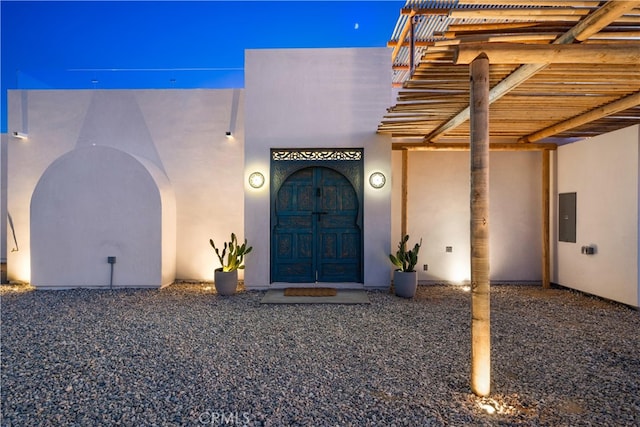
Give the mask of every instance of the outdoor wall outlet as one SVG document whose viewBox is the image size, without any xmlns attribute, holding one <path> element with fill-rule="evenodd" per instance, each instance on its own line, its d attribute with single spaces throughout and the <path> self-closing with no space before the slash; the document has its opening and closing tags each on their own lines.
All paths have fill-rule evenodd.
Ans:
<svg viewBox="0 0 640 427">
<path fill-rule="evenodd" d="M 451 246 L 447 246 L 446 245 L 445 250 L 448 253 L 452 253 L 453 249 L 453 247 Z"/>
<path fill-rule="evenodd" d="M 109 256 L 108 259 L 108 263 L 111 264 L 115 264 L 116 262 L 116 257 L 114 256 Z"/>
<path fill-rule="evenodd" d="M 423 264 L 423 269 L 424 271 L 428 271 L 428 264 Z"/>
</svg>

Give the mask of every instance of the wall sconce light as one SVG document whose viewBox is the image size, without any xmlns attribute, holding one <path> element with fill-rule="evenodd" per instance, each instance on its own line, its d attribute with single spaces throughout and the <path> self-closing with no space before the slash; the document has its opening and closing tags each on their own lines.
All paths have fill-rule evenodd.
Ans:
<svg viewBox="0 0 640 427">
<path fill-rule="evenodd" d="M 262 173 L 258 172 L 253 172 L 249 177 L 249 185 L 253 188 L 260 188 L 264 185 L 265 179 L 264 175 Z"/>
<path fill-rule="evenodd" d="M 226 131 L 225 134 L 228 139 L 231 139 L 233 136 L 231 131 Z"/>
<path fill-rule="evenodd" d="M 370 175 L 369 180 L 370 185 L 374 188 L 378 189 L 383 187 L 384 186 L 386 182 L 386 178 L 384 174 L 380 172 L 375 172 Z"/>
<path fill-rule="evenodd" d="M 24 140 L 28 139 L 28 134 L 22 132 L 14 131 L 12 135 L 14 136 L 12 137 L 19 139 Z"/>
</svg>

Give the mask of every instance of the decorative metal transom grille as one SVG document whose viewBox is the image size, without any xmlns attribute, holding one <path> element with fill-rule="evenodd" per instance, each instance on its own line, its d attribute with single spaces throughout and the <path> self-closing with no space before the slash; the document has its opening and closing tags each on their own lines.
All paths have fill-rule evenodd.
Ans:
<svg viewBox="0 0 640 427">
<path fill-rule="evenodd" d="M 272 150 L 272 161 L 333 161 L 337 160 L 344 161 L 358 161 L 362 160 L 362 149 L 284 149 L 280 150 Z"/>
</svg>

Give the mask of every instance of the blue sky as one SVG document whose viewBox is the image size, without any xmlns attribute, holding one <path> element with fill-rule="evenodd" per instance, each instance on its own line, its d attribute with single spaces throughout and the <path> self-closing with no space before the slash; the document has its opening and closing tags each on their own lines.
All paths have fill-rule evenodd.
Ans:
<svg viewBox="0 0 640 427">
<path fill-rule="evenodd" d="M 1 0 L 1 44 L 2 132 L 7 132 L 6 96 L 8 89 L 214 88 L 243 87 L 244 50 L 266 48 L 384 47 L 390 38 L 404 1 L 106 1 L 13 1 Z"/>
</svg>

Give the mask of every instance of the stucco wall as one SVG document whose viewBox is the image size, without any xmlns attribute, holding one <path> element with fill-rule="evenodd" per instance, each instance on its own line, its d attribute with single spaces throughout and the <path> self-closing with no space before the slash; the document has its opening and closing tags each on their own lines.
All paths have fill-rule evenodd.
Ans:
<svg viewBox="0 0 640 427">
<path fill-rule="evenodd" d="M 100 287 L 159 287 L 171 284 L 175 278 L 175 247 L 176 239 L 175 196 L 166 176 L 151 163 L 114 148 L 96 145 L 74 149 L 52 163 L 39 180 L 31 200 L 31 284 L 39 288 Z M 115 257 L 113 268 L 108 262 L 108 257 Z"/>
<path fill-rule="evenodd" d="M 10 280 L 30 281 L 30 201 L 37 182 L 52 162 L 75 149 L 96 145 L 115 148 L 153 165 L 166 178 L 176 195 L 176 279 L 211 280 L 217 263 L 207 239 L 226 240 L 232 231 L 248 239 L 255 249 L 247 260 L 246 280 L 249 287 L 269 287 L 269 185 L 258 190 L 248 187 L 247 178 L 252 171 L 261 171 L 269 181 L 269 148 L 364 147 L 364 179 L 373 171 L 382 171 L 390 179 L 381 191 L 364 184 L 365 286 L 388 287 L 391 268 L 386 255 L 395 247 L 400 233 L 400 153 L 391 154 L 389 138 L 374 133 L 386 108 L 394 103 L 391 95 L 389 53 L 387 49 L 248 50 L 246 60 L 247 90 L 9 91 L 9 134 L 2 137 L 7 148 L 6 163 L 7 206 L 15 232 L 17 245 L 9 228 L 4 233 Z M 557 242 L 557 197 L 552 198 L 553 231 L 552 241 L 554 282 L 632 305 L 639 306 L 638 278 L 639 125 L 562 147 L 553 158 L 554 193 L 578 192 L 578 243 Z M 468 153 L 412 152 L 409 156 L 409 234 L 424 239 L 419 265 L 429 264 L 429 272 L 420 271 L 419 280 L 458 281 L 469 277 L 469 178 Z M 498 281 L 540 281 L 540 153 L 491 153 L 491 279 Z M 580 253 L 581 245 L 597 245 L 597 253 L 591 257 Z M 29 133 L 27 141 L 11 137 L 13 130 Z M 231 129 L 233 138 L 224 135 Z"/>
<path fill-rule="evenodd" d="M 557 241 L 557 219 L 556 224 L 556 235 L 552 241 L 555 253 L 553 279 L 555 283 L 634 306 L 640 306 L 638 284 L 638 207 L 639 199 L 638 195 L 640 127 L 637 125 L 560 147 L 557 153 L 557 193 L 576 192 L 577 205 L 576 210 L 576 243 L 562 242 Z M 594 245 L 597 252 L 593 255 L 581 254 L 581 246 Z"/>
<path fill-rule="evenodd" d="M 269 190 L 270 148 L 323 148 L 330 147 L 349 148 L 353 147 L 364 148 L 364 175 L 365 179 L 374 171 L 381 171 L 389 178 L 391 174 L 391 143 L 389 138 L 374 133 L 387 107 L 392 104 L 390 51 L 384 49 L 325 49 L 247 50 L 245 56 L 245 84 L 246 92 L 245 115 L 246 125 L 245 178 L 245 234 L 255 249 L 246 261 L 245 284 L 252 288 L 264 288 L 270 286 L 270 207 Z M 375 191 L 365 182 L 364 207 L 364 287 L 389 287 L 390 264 L 387 258 L 389 247 L 391 184 Z M 268 184 L 258 190 L 252 189 L 246 184 L 249 174 L 257 170 L 265 175 Z"/>
<path fill-rule="evenodd" d="M 469 152 L 416 152 L 408 152 L 408 232 L 411 242 L 423 239 L 418 265 L 419 281 L 463 282 L 470 279 L 470 205 L 469 198 L 470 184 Z M 540 281 L 541 275 L 541 154 L 537 152 L 490 152 L 490 276 L 492 281 Z M 400 237 L 401 205 L 401 152 L 393 152 L 394 187 L 392 243 L 397 246 Z M 423 270 L 424 263 L 428 265 L 428 271 Z M 449 245 L 451 252 L 445 250 Z"/>
<path fill-rule="evenodd" d="M 96 145 L 116 148 L 151 163 L 166 177 L 176 196 L 177 238 L 175 246 L 176 279 L 212 280 L 217 261 L 208 243 L 209 238 L 220 240 L 228 238 L 230 231 L 243 230 L 243 90 L 110 90 L 106 91 L 76 90 L 9 91 L 9 130 L 27 130 L 29 137 L 26 141 L 8 137 L 8 209 L 13 219 L 19 250 L 7 253 L 9 278 L 13 280 L 30 281 L 30 199 L 36 184 L 47 167 L 56 159 L 73 149 Z M 224 135 L 230 129 L 235 137 L 229 139 Z"/>
</svg>

